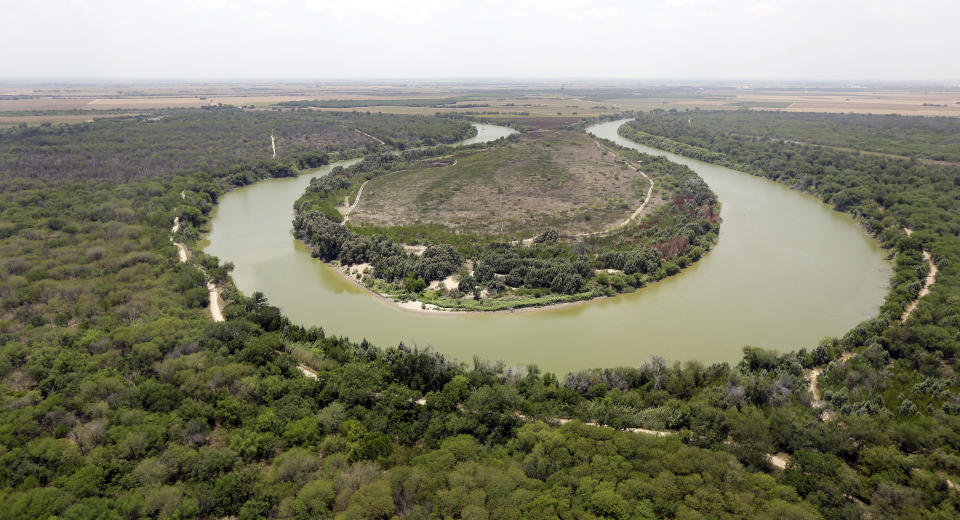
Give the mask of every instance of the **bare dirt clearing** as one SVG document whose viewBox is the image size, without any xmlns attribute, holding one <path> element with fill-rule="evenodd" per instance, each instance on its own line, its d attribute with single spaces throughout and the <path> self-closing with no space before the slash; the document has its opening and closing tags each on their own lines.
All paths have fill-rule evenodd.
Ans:
<svg viewBox="0 0 960 520">
<path fill-rule="evenodd" d="M 379 177 L 366 184 L 361 198 L 350 213 L 351 223 L 383 226 L 430 224 L 442 224 L 469 231 L 509 233 L 557 228 L 573 234 L 606 229 L 630 217 L 645 199 L 651 185 L 649 180 L 612 152 L 597 146 L 589 136 L 575 131 L 542 131 L 526 133 L 515 143 L 459 154 L 452 165 L 409 170 Z"/>
</svg>

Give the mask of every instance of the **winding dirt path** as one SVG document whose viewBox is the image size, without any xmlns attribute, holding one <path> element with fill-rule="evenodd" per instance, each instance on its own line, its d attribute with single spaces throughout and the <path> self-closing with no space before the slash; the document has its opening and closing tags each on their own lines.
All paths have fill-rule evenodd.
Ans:
<svg viewBox="0 0 960 520">
<path fill-rule="evenodd" d="M 318 379 L 318 374 L 314 370 L 303 364 L 297 365 L 297 368 L 303 375 L 309 378 L 316 380 Z"/>
<path fill-rule="evenodd" d="M 904 323 L 910 315 L 916 308 L 921 298 L 929 293 L 930 287 L 936 282 L 936 278 L 938 274 L 938 268 L 932 259 L 932 255 L 927 251 L 923 249 L 922 254 L 924 259 L 928 264 L 929 270 L 923 286 L 915 299 L 909 303 L 901 317 L 901 323 Z M 913 230 L 905 227 L 904 230 L 907 236 L 912 236 Z"/>
<path fill-rule="evenodd" d="M 620 431 L 650 435 L 658 437 L 664 437 L 676 435 L 677 431 L 667 430 L 656 430 L 640 428 L 625 428 Z M 307 365 L 303 364 L 299 364 L 297 368 L 304 376 L 313 379 L 318 379 L 317 373 Z M 561 426 L 573 421 L 575 419 L 554 417 L 545 420 L 546 422 Z M 408 402 L 421 406 L 426 406 L 427 402 L 425 398 L 411 399 Z M 582 423 L 588 426 L 615 429 L 611 426 L 603 425 L 593 421 Z M 533 419 L 526 416 L 517 411 L 512 414 L 523 421 L 533 421 Z M 463 403 L 456 405 L 461 411 L 464 410 Z M 374 395 L 379 398 L 379 393 Z M 767 457 L 774 457 L 771 454 Z M 786 458 L 786 455 L 781 456 Z"/>
<path fill-rule="evenodd" d="M 187 263 L 189 256 L 188 251 L 183 243 L 173 242 L 176 247 L 177 247 L 178 251 L 178 256 L 180 263 Z"/>
<path fill-rule="evenodd" d="M 213 282 L 207 282 L 207 286 L 209 293 L 209 308 L 213 322 L 224 322 L 225 319 L 222 313 L 222 308 L 219 290 Z"/>
<path fill-rule="evenodd" d="M 675 435 L 678 432 L 669 430 L 655 430 L 640 428 L 626 428 L 616 431 L 622 431 L 645 434 L 660 437 Z M 561 426 L 573 421 L 575 419 L 554 417 L 546 420 L 547 422 L 551 422 Z M 584 422 L 585 425 L 595 427 L 616 429 L 606 425 L 600 425 L 599 423 L 591 421 L 592 422 Z M 534 420 L 516 411 L 514 415 L 519 418 L 526 421 Z"/>
<path fill-rule="evenodd" d="M 818 378 L 823 372 L 823 367 L 817 367 L 805 371 L 805 377 L 809 385 L 809 390 L 813 397 L 811 403 L 811 407 L 816 408 L 824 408 L 826 404 L 823 400 L 821 392 L 818 385 Z M 845 351 L 836 362 L 840 363 L 844 363 L 853 358 L 857 354 L 850 351 Z M 829 414 L 825 419 L 829 419 Z"/>
<path fill-rule="evenodd" d="M 381 145 L 385 145 L 386 143 L 380 139 L 373 136 L 358 129 L 353 130 L 359 134 L 360 134 L 376 141 Z"/>
<path fill-rule="evenodd" d="M 359 204 L 364 188 L 371 180 L 368 180 L 362 183 L 360 187 L 353 203 L 349 206 L 344 209 L 342 213 L 344 217 L 343 224 L 346 224 L 349 220 L 349 216 Z"/>
<path fill-rule="evenodd" d="M 343 224 L 346 224 L 349 220 L 349 216 L 359 204 L 365 186 L 373 179 L 370 179 L 361 184 L 353 203 L 348 206 L 341 212 L 344 217 Z M 390 172 L 375 178 L 381 179 L 394 174 L 409 170 L 397 170 L 399 171 Z M 458 159 L 455 159 L 454 162 L 446 167 L 451 167 L 456 166 Z"/>
<path fill-rule="evenodd" d="M 665 430 L 655 430 L 640 428 L 626 428 L 618 431 L 625 431 L 627 432 L 644 434 L 659 437 L 665 437 L 675 435 L 677 432 Z M 589 426 L 611 428 L 610 426 L 603 425 L 593 422 L 583 423 Z M 558 422 L 562 421 L 566 422 L 570 420 L 557 419 Z"/>
<path fill-rule="evenodd" d="M 605 236 L 627 226 L 638 217 L 651 201 L 653 191 L 655 187 L 655 183 L 652 178 L 632 165 L 627 165 L 648 180 L 650 183 L 645 197 L 643 201 L 627 219 L 619 223 L 599 231 L 579 233 L 572 236 L 579 238 L 598 236 Z M 522 245 L 528 247 L 534 243 L 534 238 L 528 238 L 520 241 L 511 241 L 510 245 Z M 596 140 L 597 147 L 602 148 L 601 144 Z"/>
<path fill-rule="evenodd" d="M 621 227 L 629 224 L 629 222 L 636 218 L 640 213 L 644 209 L 651 199 L 653 190 L 655 186 L 654 181 L 646 174 L 642 171 L 636 170 L 639 174 L 646 178 L 650 183 L 647 193 L 643 202 L 628 219 L 624 221 L 621 225 Z"/>
<path fill-rule="evenodd" d="M 200 266 L 196 266 L 204 275 L 207 279 L 207 288 L 209 292 L 209 308 L 213 321 L 218 322 L 224 322 L 225 319 L 222 313 L 222 301 L 220 297 L 220 290 L 209 278 L 206 271 Z M 171 234 L 170 241 L 177 247 L 179 263 L 186 263 L 189 258 L 189 251 L 184 244 L 174 241 L 174 238 Z M 174 235 L 179 229 L 180 226 L 179 217 L 175 217 L 171 231 Z"/>
<path fill-rule="evenodd" d="M 930 287 L 935 283 L 938 272 L 938 268 L 932 259 L 932 255 L 928 251 L 924 250 L 922 252 L 924 260 L 928 263 L 929 271 L 923 286 L 917 296 L 906 308 L 901 318 L 901 323 L 905 322 L 910 315 L 916 308 L 921 298 L 929 293 Z M 809 390 L 813 397 L 811 403 L 811 407 L 816 408 L 825 408 L 826 404 L 823 400 L 821 392 L 818 385 L 818 380 L 823 371 L 823 367 L 816 367 L 805 371 L 805 378 L 808 382 L 809 386 Z M 856 354 L 848 351 L 843 353 L 837 362 L 843 363 L 854 357 Z M 833 415 L 829 410 L 825 410 L 822 416 L 826 421 Z M 904 231 L 907 236 L 914 234 L 912 229 L 904 227 Z"/>
<path fill-rule="evenodd" d="M 628 225 L 632 221 L 637 218 L 651 200 L 653 190 L 655 187 L 655 183 L 651 177 L 631 164 L 627 165 L 649 181 L 650 185 L 643 201 L 629 217 L 622 222 L 609 227 L 600 231 L 580 233 L 573 236 L 577 237 L 604 236 L 616 231 Z M 603 149 L 603 147 L 599 141 L 594 140 L 597 147 Z M 528 240 L 524 240 L 523 243 L 526 244 Z"/>
<path fill-rule="evenodd" d="M 807 371 L 805 378 L 808 382 L 808 388 L 813 397 L 811 403 L 811 407 L 816 408 L 823 408 L 826 403 L 822 400 L 822 396 L 818 386 L 818 379 L 824 370 L 820 367 L 816 367 Z"/>
<path fill-rule="evenodd" d="M 189 257 L 188 251 L 184 244 L 175 241 L 173 236 L 171 235 L 170 240 L 177 248 L 178 252 L 178 256 L 180 263 L 186 263 Z M 179 217 L 175 217 L 171 230 L 171 234 L 176 234 L 179 231 L 180 225 Z"/>
<path fill-rule="evenodd" d="M 620 223 L 601 231 L 585 233 L 580 233 L 574 236 L 580 237 L 599 236 L 604 236 L 627 226 L 635 219 L 636 219 L 645 208 L 651 199 L 653 190 L 655 186 L 654 181 L 648 175 L 641 171 L 635 168 L 633 169 L 649 181 L 650 185 L 644 200 L 637 208 L 627 219 Z"/>
</svg>

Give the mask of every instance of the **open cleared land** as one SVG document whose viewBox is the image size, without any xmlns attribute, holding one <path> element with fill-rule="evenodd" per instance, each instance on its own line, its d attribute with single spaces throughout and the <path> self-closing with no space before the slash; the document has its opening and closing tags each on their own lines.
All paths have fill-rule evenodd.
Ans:
<svg viewBox="0 0 960 520">
<path fill-rule="evenodd" d="M 539 232 L 547 228 L 559 228 L 570 234 L 602 230 L 629 217 L 645 198 L 650 182 L 613 153 L 601 147 L 590 137 L 580 132 L 542 130 L 524 134 L 514 142 L 485 150 L 459 153 L 452 157 L 427 163 L 427 167 L 393 173 L 371 180 L 364 188 L 362 197 L 350 217 L 353 224 L 367 224 L 379 226 L 425 224 L 453 225 L 466 231 L 492 233 L 512 233 L 528 230 Z"/>
<path fill-rule="evenodd" d="M 349 110 L 419 115 L 448 114 L 472 115 L 494 120 L 609 115 L 625 111 L 662 109 L 757 110 L 780 110 L 792 112 L 862 113 L 937 116 L 960 116 L 960 90 L 947 87 L 908 88 L 903 86 L 806 86 L 799 88 L 788 85 L 675 85 L 671 86 L 544 83 L 493 87 L 487 84 L 445 83 L 360 84 L 354 83 L 276 82 L 234 83 L 201 83 L 186 85 L 135 83 L 98 84 L 0 84 L 0 112 L 56 111 L 75 110 L 106 113 L 112 110 L 149 111 L 229 105 L 261 110 L 281 103 L 318 101 L 316 110 Z M 48 115 L 43 119 L 31 117 L 25 121 L 29 124 L 53 123 L 76 123 L 77 117 Z M 11 124 L 0 118 L 0 126 Z M 346 101 L 357 101 L 353 107 Z"/>
</svg>

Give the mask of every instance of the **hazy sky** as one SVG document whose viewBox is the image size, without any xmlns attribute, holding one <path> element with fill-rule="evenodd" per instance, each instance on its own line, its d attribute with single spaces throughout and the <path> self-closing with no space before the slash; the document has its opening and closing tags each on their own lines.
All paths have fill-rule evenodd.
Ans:
<svg viewBox="0 0 960 520">
<path fill-rule="evenodd" d="M 0 24 L 3 28 L 4 51 L 0 52 L 0 77 L 235 78 L 465 78 L 493 77 L 779 79 L 960 81 L 960 0 L 637 0 L 633 1 L 531 0 L 455 1 L 349 0 L 0 0 Z"/>
</svg>

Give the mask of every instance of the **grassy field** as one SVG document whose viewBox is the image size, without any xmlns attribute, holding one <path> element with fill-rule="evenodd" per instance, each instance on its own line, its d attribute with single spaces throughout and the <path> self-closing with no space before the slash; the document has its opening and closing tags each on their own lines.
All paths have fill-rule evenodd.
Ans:
<svg viewBox="0 0 960 520">
<path fill-rule="evenodd" d="M 34 126 L 46 124 L 76 124 L 93 122 L 94 119 L 124 117 L 138 114 L 135 112 L 114 112 L 104 113 L 100 111 L 86 114 L 61 114 L 39 115 L 0 115 L 0 128 L 18 126 L 25 124 L 28 126 Z"/>
<path fill-rule="evenodd" d="M 398 172 L 371 180 L 365 187 L 359 203 L 351 215 L 351 223 L 384 226 L 424 224 L 443 224 L 463 231 L 512 234 L 526 232 L 531 236 L 548 228 L 555 228 L 574 233 L 602 230 L 626 219 L 642 203 L 650 183 L 611 151 L 603 149 L 587 134 L 566 130 L 542 130 L 525 134 L 511 143 L 481 151 L 464 152 L 430 163 L 424 168 Z"/>
<path fill-rule="evenodd" d="M 743 108 L 797 112 L 858 113 L 945 116 L 960 116 L 960 92 L 945 87 L 924 89 L 894 88 L 763 87 L 707 86 L 702 87 L 637 85 L 633 86 L 571 85 L 543 83 L 494 85 L 490 84 L 422 83 L 375 84 L 298 82 L 257 82 L 253 83 L 137 84 L 0 84 L 0 111 L 61 110 L 160 110 L 172 108 L 196 108 L 221 104 L 263 109 L 282 102 L 314 100 L 383 100 L 465 98 L 460 102 L 439 107 L 374 105 L 352 108 L 329 108 L 323 110 L 349 110 L 403 114 L 432 115 L 439 112 L 478 116 L 493 120 L 558 117 L 589 117 L 629 111 L 670 110 L 735 110 Z M 77 123 L 78 117 L 51 117 L 27 123 Z"/>
</svg>

